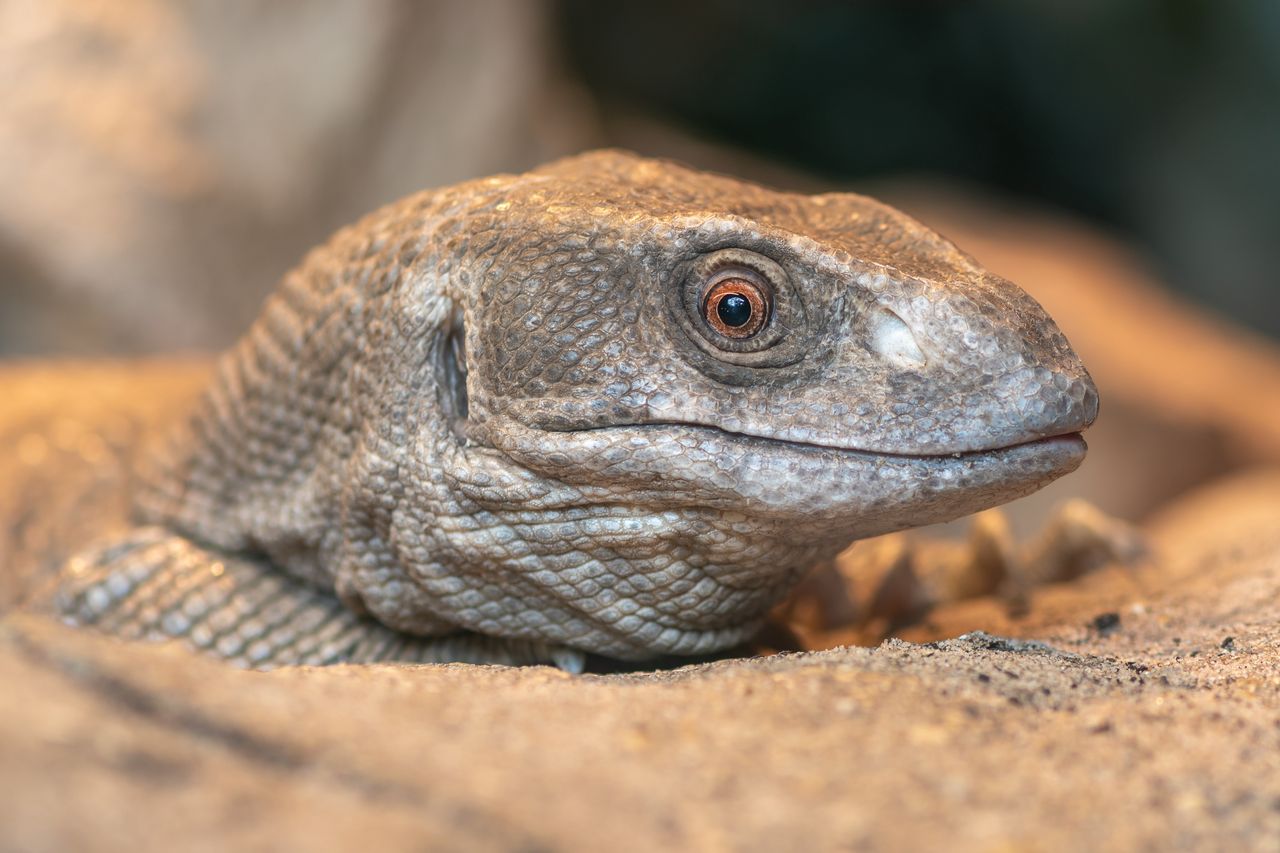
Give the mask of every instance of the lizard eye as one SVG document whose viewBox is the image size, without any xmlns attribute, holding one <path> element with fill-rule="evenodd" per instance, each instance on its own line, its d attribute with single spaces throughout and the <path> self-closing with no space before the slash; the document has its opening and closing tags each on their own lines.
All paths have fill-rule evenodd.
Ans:
<svg viewBox="0 0 1280 853">
<path fill-rule="evenodd" d="M 759 367 L 793 363 L 804 356 L 803 333 L 807 326 L 803 305 L 786 271 L 774 259 L 750 250 L 732 247 L 712 251 L 692 259 L 675 271 L 675 285 L 667 291 L 672 316 L 694 346 L 715 362 L 698 361 L 708 371 L 723 376 L 724 364 L 742 367 Z"/>
<path fill-rule="evenodd" d="M 707 288 L 702 303 L 702 314 L 707 324 L 717 333 L 733 340 L 741 340 L 752 337 L 763 328 L 770 318 L 772 307 L 772 296 L 767 287 L 749 279 L 742 272 L 733 271 L 712 279 Z"/>
</svg>

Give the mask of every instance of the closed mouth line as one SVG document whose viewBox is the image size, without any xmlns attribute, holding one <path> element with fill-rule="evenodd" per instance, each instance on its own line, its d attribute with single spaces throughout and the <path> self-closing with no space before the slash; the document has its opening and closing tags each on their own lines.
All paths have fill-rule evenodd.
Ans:
<svg viewBox="0 0 1280 853">
<path fill-rule="evenodd" d="M 1021 448 L 1029 448 L 1059 444 L 1073 439 L 1083 443 L 1081 431 L 1067 431 L 1011 444 L 962 451 L 918 454 L 880 451 L 788 439 L 733 431 L 711 425 L 678 421 L 655 421 L 656 422 L 619 424 L 573 428 L 546 428 L 550 432 L 588 432 L 630 429 L 660 429 L 673 427 L 715 433 L 735 439 L 743 439 L 771 443 L 806 450 L 826 450 L 835 452 L 879 457 L 889 459 L 918 460 L 961 460 L 988 456 Z"/>
</svg>

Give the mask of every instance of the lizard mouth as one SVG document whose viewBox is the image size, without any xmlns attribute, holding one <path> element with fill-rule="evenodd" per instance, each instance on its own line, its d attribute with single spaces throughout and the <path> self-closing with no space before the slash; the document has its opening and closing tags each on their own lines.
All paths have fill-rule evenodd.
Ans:
<svg viewBox="0 0 1280 853">
<path fill-rule="evenodd" d="M 572 486 L 580 502 L 616 502 L 620 493 L 632 504 L 654 507 L 695 506 L 740 511 L 754 516 L 850 530 L 858 537 L 948 520 L 1026 495 L 1080 466 L 1088 447 L 1079 432 L 1032 437 L 1022 442 L 983 449 L 917 455 L 839 447 L 734 432 L 703 424 L 656 422 L 565 430 L 544 429 L 505 422 L 491 447 L 522 466 Z"/>
<path fill-rule="evenodd" d="M 1033 451 L 1040 449 L 1062 452 L 1077 449 L 1082 459 L 1088 448 L 1080 429 L 1044 436 L 1035 436 L 1022 441 L 957 451 L 903 452 L 863 448 L 735 431 L 712 425 L 685 421 L 655 421 L 564 429 L 548 428 L 546 432 L 577 433 L 622 430 L 674 430 L 703 431 L 732 440 L 748 442 L 760 442 L 801 451 L 808 449 L 903 460 L 960 460 L 973 459 L 1018 448 Z"/>
</svg>

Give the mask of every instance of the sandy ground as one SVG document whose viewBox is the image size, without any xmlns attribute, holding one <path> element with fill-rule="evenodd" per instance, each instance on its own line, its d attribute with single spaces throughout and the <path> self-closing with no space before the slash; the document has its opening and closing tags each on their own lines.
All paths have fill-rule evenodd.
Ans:
<svg viewBox="0 0 1280 853">
<path fill-rule="evenodd" d="M 7 849 L 450 849 L 1017 849 L 1280 849 L 1280 473 L 1258 473 L 1191 495 L 1147 526 L 1161 558 L 1143 569 L 1110 569 L 1038 593 L 1027 616 L 1013 623 L 993 601 L 978 600 L 937 611 L 932 630 L 947 634 L 979 623 L 1019 640 L 978 633 L 935 643 L 888 642 L 880 646 L 721 662 L 660 673 L 574 677 L 553 670 L 447 666 L 371 666 L 255 673 L 237 671 L 174 648 L 124 644 L 17 614 L 0 624 L 0 847 Z"/>
</svg>

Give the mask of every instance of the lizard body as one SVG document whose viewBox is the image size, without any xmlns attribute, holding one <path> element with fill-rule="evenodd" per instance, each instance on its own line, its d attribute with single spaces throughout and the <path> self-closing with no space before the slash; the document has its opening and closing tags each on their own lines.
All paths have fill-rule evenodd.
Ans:
<svg viewBox="0 0 1280 853">
<path fill-rule="evenodd" d="M 710 652 L 743 641 L 811 565 L 835 554 L 854 539 L 953 518 L 1026 494 L 1078 466 L 1098 402 L 1093 383 L 1057 327 L 1032 299 L 917 222 L 868 198 L 849 194 L 796 196 L 617 152 L 598 152 L 564 160 L 523 175 L 494 177 L 409 197 L 340 232 L 289 274 L 245 338 L 220 360 L 205 392 L 158 445 L 140 455 L 129 488 L 132 527 L 92 546 L 28 596 L 29 604 L 126 635 L 179 637 L 204 650 L 251 665 L 395 658 L 546 659 L 568 649 L 627 659 Z M 449 653 L 438 639 L 463 631 L 486 638 L 475 652 Z M 486 653 L 495 642 L 522 653 Z"/>
</svg>

